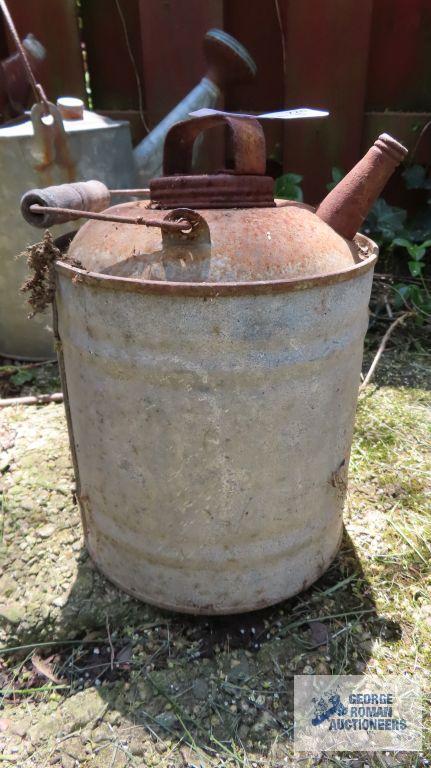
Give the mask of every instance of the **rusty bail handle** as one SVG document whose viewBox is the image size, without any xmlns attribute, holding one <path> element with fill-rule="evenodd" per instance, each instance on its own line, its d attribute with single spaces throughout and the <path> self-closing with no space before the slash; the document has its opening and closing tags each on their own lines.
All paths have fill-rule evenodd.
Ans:
<svg viewBox="0 0 431 768">
<path fill-rule="evenodd" d="M 193 148 L 196 138 L 203 132 L 214 127 L 224 125 L 228 127 L 230 140 L 233 152 L 234 164 L 234 173 L 244 175 L 265 175 L 266 163 L 266 150 L 264 132 L 258 120 L 252 117 L 235 117 L 222 113 L 201 117 L 197 117 L 177 123 L 167 133 L 164 146 L 163 171 L 165 176 L 181 174 L 190 174 L 192 170 Z"/>
<path fill-rule="evenodd" d="M 104 212 L 110 205 L 110 191 L 102 182 L 95 180 L 84 182 L 77 182 L 30 190 L 24 194 L 21 200 L 21 212 L 27 223 L 38 228 L 45 229 L 51 226 L 84 218 L 124 224 L 132 224 L 158 228 L 177 232 L 188 233 L 192 231 L 195 224 L 194 212 L 181 216 L 181 221 L 173 221 L 150 218 L 143 216 L 134 217 L 122 216 Z"/>
<path fill-rule="evenodd" d="M 47 213 L 62 217 L 62 222 L 70 221 L 81 218 L 93 220 L 98 220 L 115 223 L 139 225 L 143 225 L 149 227 L 157 227 L 163 229 L 179 232 L 189 232 L 193 227 L 192 222 L 184 219 L 177 222 L 170 222 L 162 220 L 152 219 L 147 219 L 144 217 L 133 217 L 119 216 L 111 214 L 106 214 L 81 210 L 43 206 L 34 203 L 30 208 L 31 213 L 43 216 Z M 55 220 L 51 223 L 55 224 Z"/>
<path fill-rule="evenodd" d="M 44 105 L 45 115 L 49 115 L 48 99 L 41 84 L 37 82 L 34 75 L 24 47 L 22 44 L 5 0 L 0 0 L 0 6 L 10 33 L 23 62 L 24 67 L 26 71 L 28 80 L 32 88 L 36 101 L 40 102 Z"/>
</svg>

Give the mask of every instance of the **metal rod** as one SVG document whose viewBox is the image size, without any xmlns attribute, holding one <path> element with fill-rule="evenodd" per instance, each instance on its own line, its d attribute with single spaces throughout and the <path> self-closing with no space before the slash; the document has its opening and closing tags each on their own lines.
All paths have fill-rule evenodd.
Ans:
<svg viewBox="0 0 431 768">
<path fill-rule="evenodd" d="M 142 188 L 140 189 L 109 189 L 109 193 L 117 195 L 144 195 L 142 194 L 150 195 L 150 188 Z"/>
<path fill-rule="evenodd" d="M 34 204 L 30 206 L 31 213 L 40 214 L 52 213 L 64 214 L 73 219 L 85 218 L 116 223 L 143 225 L 150 227 L 157 227 L 165 230 L 174 231 L 189 231 L 192 227 L 191 222 L 184 218 L 176 222 L 153 219 L 147 219 L 143 217 L 126 217 L 74 209 L 45 206 Z"/>
<path fill-rule="evenodd" d="M 23 62 L 27 75 L 30 84 L 34 93 L 36 100 L 42 102 L 44 106 L 46 115 L 49 115 L 49 106 L 47 97 L 41 84 L 37 82 L 32 70 L 26 53 L 18 34 L 12 18 L 5 0 L 0 0 L 0 6 L 10 33 Z"/>
</svg>

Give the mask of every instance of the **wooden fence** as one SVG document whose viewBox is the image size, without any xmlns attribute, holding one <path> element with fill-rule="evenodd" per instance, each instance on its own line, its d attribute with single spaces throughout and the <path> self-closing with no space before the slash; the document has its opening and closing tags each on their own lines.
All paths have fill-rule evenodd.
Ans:
<svg viewBox="0 0 431 768">
<path fill-rule="evenodd" d="M 49 50 L 41 78 L 51 101 L 61 94 L 87 97 L 85 67 L 91 90 L 92 105 L 96 110 L 130 119 L 134 141 L 146 134 L 146 126 L 152 126 L 199 81 L 205 69 L 201 45 L 203 35 L 210 27 L 221 27 L 238 38 L 247 47 L 258 65 L 258 75 L 252 83 L 229 88 L 224 104 L 231 110 L 263 111 L 289 106 L 328 107 L 332 116 L 325 121 L 293 122 L 287 126 L 277 123 L 266 129 L 270 155 L 287 170 L 303 174 L 306 199 L 312 203 L 322 196 L 333 165 L 348 169 L 381 131 L 387 130 L 412 147 L 423 124 L 431 118 L 431 58 L 428 45 L 431 38 L 431 0 L 250 0 L 25 0 L 8 0 L 21 37 L 32 31 Z M 5 33 L 0 36 L 0 53 L 12 48 Z M 422 143 L 419 161 L 431 156 L 431 147 Z"/>
</svg>

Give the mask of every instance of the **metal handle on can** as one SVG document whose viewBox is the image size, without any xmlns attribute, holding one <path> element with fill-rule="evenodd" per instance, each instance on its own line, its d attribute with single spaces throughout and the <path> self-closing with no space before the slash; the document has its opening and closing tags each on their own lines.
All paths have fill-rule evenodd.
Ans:
<svg viewBox="0 0 431 768">
<path fill-rule="evenodd" d="M 192 169 L 193 149 L 194 143 L 199 134 L 208 129 L 222 125 L 228 126 L 234 162 L 234 173 L 240 175 L 265 175 L 266 163 L 266 152 L 264 132 L 258 120 L 253 117 L 234 116 L 224 113 L 218 113 L 210 116 L 197 117 L 175 124 L 169 131 L 166 136 L 164 148 L 163 171 L 165 176 L 171 176 L 179 174 L 190 174 Z"/>
<path fill-rule="evenodd" d="M 180 210 L 183 214 L 171 217 L 167 216 L 163 219 L 154 219 L 143 216 L 121 216 L 111 212 L 103 213 L 110 203 L 111 192 L 103 183 L 96 180 L 85 182 L 80 182 L 49 187 L 42 189 L 33 189 L 24 194 L 21 200 L 21 211 L 24 218 L 32 226 L 45 229 L 50 226 L 71 221 L 82 218 L 125 224 L 142 225 L 150 227 L 161 228 L 163 232 L 183 233 L 190 237 L 195 238 L 204 231 L 203 225 L 197 226 L 197 216 L 200 224 L 204 222 L 209 238 L 209 232 L 207 224 L 195 211 L 187 209 L 178 209 L 170 213 L 175 214 Z M 134 193 L 140 190 L 125 190 Z"/>
</svg>

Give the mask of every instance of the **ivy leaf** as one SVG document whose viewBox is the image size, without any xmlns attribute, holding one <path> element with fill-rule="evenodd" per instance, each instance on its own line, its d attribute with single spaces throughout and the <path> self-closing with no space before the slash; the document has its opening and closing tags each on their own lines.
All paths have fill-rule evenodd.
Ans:
<svg viewBox="0 0 431 768">
<path fill-rule="evenodd" d="M 402 175 L 405 180 L 407 189 L 431 189 L 431 179 L 427 179 L 427 172 L 425 167 L 418 164 L 407 167 Z"/>
<path fill-rule="evenodd" d="M 17 386 L 19 386 L 29 382 L 33 381 L 35 377 L 35 373 L 33 371 L 24 369 L 25 370 L 19 370 L 14 374 L 10 377 L 10 381 Z"/>
<path fill-rule="evenodd" d="M 394 301 L 394 306 L 398 309 L 406 304 L 410 296 L 411 285 L 401 284 L 397 284 L 393 286 L 395 292 Z"/>
<path fill-rule="evenodd" d="M 410 274 L 414 277 L 419 277 L 421 274 L 424 268 L 424 264 L 423 263 L 419 261 L 411 260 L 412 261 L 408 261 L 409 271 L 410 269 Z"/>
<path fill-rule="evenodd" d="M 391 242 L 398 234 L 402 232 L 407 216 L 407 212 L 403 209 L 389 205 L 383 198 L 379 198 L 374 204 L 368 216 L 365 224 L 365 228 L 368 233 L 387 242 Z"/>
<path fill-rule="evenodd" d="M 409 248 L 410 246 L 410 242 L 407 238 L 398 237 L 393 240 L 393 244 L 398 245 L 402 247 Z"/>
<path fill-rule="evenodd" d="M 326 187 L 327 190 L 330 191 L 343 179 L 345 175 L 345 171 L 337 166 L 332 166 L 331 173 L 332 181 L 327 184 Z"/>
<path fill-rule="evenodd" d="M 277 178 L 275 184 L 275 197 L 302 202 L 303 200 L 303 194 L 300 185 L 303 178 L 301 175 L 293 173 L 287 173 Z"/>
<path fill-rule="evenodd" d="M 411 257 L 413 259 L 417 261 L 421 260 L 425 254 L 427 249 L 431 244 L 430 240 L 425 241 L 421 244 L 416 244 L 404 238 L 398 237 L 393 240 L 393 245 L 397 245 L 406 249 Z"/>
</svg>

